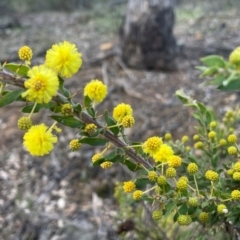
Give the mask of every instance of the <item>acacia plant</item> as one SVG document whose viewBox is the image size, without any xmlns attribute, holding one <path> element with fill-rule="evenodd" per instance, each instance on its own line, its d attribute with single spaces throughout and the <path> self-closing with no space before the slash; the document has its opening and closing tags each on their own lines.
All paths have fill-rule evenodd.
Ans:
<svg viewBox="0 0 240 240">
<path fill-rule="evenodd" d="M 134 172 L 136 177 L 123 183 L 123 189 L 126 194 L 131 194 L 133 201 L 147 201 L 156 206 L 152 212 L 152 218 L 157 221 L 163 218 L 173 217 L 173 221 L 181 225 L 189 225 L 194 221 L 209 227 L 222 226 L 238 226 L 240 215 L 240 167 L 238 137 L 238 133 L 235 127 L 240 118 L 240 110 L 236 109 L 226 112 L 224 118 L 220 120 L 204 104 L 193 99 L 180 90 L 175 94 L 185 106 L 194 110 L 193 116 L 198 122 L 196 133 L 193 137 L 193 146 L 189 144 L 190 136 L 185 136 L 180 140 L 173 141 L 171 134 L 167 133 L 163 136 L 151 136 L 143 142 L 131 142 L 124 130 L 133 126 L 135 121 L 132 107 L 127 103 L 119 103 L 111 112 L 97 113 L 95 109 L 96 104 L 100 103 L 107 96 L 107 86 L 100 80 L 91 80 L 85 87 L 83 92 L 84 98 L 83 103 L 77 103 L 73 100 L 75 93 L 70 93 L 65 86 L 65 81 L 77 73 L 82 64 L 82 58 L 75 44 L 65 41 L 54 45 L 46 53 L 45 63 L 38 66 L 31 66 L 32 50 L 27 46 L 20 47 L 18 54 L 22 64 L 10 63 L 4 63 L 0 69 L 0 108 L 16 101 L 26 102 L 21 111 L 26 115 L 19 118 L 18 127 L 25 132 L 23 139 L 23 145 L 30 155 L 39 157 L 49 154 L 53 149 L 58 140 L 58 136 L 61 132 L 60 126 L 64 125 L 76 129 L 77 137 L 69 143 L 69 151 L 80 151 L 82 144 L 102 147 L 102 151 L 92 156 L 93 165 L 100 165 L 103 169 L 107 169 L 117 162 L 124 165 Z M 240 88 L 240 47 L 232 52 L 228 61 L 219 56 L 209 56 L 202 59 L 203 66 L 197 67 L 203 72 L 201 76 L 209 79 L 208 84 L 216 85 L 219 90 L 233 90 Z M 32 116 L 41 109 L 51 112 L 52 125 L 48 126 L 44 123 L 32 123 Z"/>
</svg>

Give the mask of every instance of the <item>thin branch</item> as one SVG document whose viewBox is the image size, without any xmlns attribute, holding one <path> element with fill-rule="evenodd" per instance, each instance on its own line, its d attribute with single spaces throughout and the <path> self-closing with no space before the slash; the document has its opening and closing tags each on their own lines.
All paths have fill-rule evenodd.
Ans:
<svg viewBox="0 0 240 240">
<path fill-rule="evenodd" d="M 126 154 L 134 161 L 138 164 L 142 164 L 144 167 L 149 168 L 147 169 L 152 168 L 151 164 L 148 162 L 142 157 L 137 154 L 133 148 L 129 148 L 127 144 L 126 144 L 115 136 L 110 131 L 106 130 L 102 134 L 105 138 L 111 142 L 117 147 L 125 149 Z M 24 88 L 24 83 L 25 79 L 21 77 L 17 77 L 7 72 L 1 71 L 0 72 L 0 82 L 6 83 L 7 84 Z M 99 128 L 104 128 L 99 122 L 91 117 L 86 113 L 82 111 L 80 117 L 78 113 L 79 112 L 75 112 L 75 117 L 80 118 L 85 124 L 93 123 Z M 59 94 L 55 97 L 52 99 L 58 104 L 66 103 L 66 101 L 70 101 L 68 99 L 63 96 Z"/>
</svg>

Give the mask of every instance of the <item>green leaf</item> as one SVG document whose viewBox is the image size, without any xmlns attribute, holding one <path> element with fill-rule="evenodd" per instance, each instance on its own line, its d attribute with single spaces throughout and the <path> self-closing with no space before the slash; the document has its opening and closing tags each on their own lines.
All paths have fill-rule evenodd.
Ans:
<svg viewBox="0 0 240 240">
<path fill-rule="evenodd" d="M 12 91 L 4 90 L 1 94 L 0 98 L 1 97 L 4 96 Z"/>
<path fill-rule="evenodd" d="M 218 72 L 218 67 L 217 67 L 213 66 L 215 67 L 211 67 L 205 70 L 200 76 L 200 77 L 204 77 L 213 75 Z"/>
<path fill-rule="evenodd" d="M 176 222 L 180 214 L 177 212 L 176 212 L 173 218 L 173 221 Z"/>
<path fill-rule="evenodd" d="M 92 102 L 92 100 L 87 96 L 85 96 L 84 99 L 84 106 L 87 108 L 91 106 Z"/>
<path fill-rule="evenodd" d="M 192 207 L 188 208 L 188 214 L 191 215 L 195 213 L 196 213 L 197 209 L 197 207 Z"/>
<path fill-rule="evenodd" d="M 97 166 L 103 163 L 104 162 L 106 162 L 106 160 L 103 156 L 103 158 L 101 158 L 97 160 L 93 163 L 93 166 Z"/>
<path fill-rule="evenodd" d="M 116 149 L 114 150 L 105 156 L 105 158 L 107 161 L 116 162 L 120 162 L 124 161 L 125 157 L 126 156 L 118 154 L 118 149 Z"/>
<path fill-rule="evenodd" d="M 177 90 L 175 93 L 175 94 L 183 104 L 187 104 L 189 101 L 189 97 L 186 95 L 185 94 L 182 90 Z"/>
<path fill-rule="evenodd" d="M 74 105 L 73 106 L 74 110 L 75 110 L 79 113 L 81 113 L 82 109 L 82 106 L 80 104 L 76 104 Z"/>
<path fill-rule="evenodd" d="M 226 85 L 221 85 L 217 88 L 220 90 L 226 91 L 230 91 L 239 90 L 240 88 L 240 79 L 235 79 L 237 80 L 232 80 L 225 86 Z"/>
<path fill-rule="evenodd" d="M 49 104 L 37 104 L 34 110 L 34 114 L 35 113 L 39 112 L 42 108 L 47 109 L 49 109 L 55 106 L 56 105 L 52 102 L 47 103 Z M 34 106 L 34 104 L 30 104 L 30 105 L 23 107 L 21 111 L 24 113 L 30 113 L 32 110 Z"/>
<path fill-rule="evenodd" d="M 115 163 L 117 162 L 121 162 L 123 161 L 125 157 L 122 155 L 117 154 L 117 150 L 113 150 L 113 151 L 109 153 L 109 154 L 98 160 L 93 163 L 93 166 L 99 165 L 104 162 L 107 161 Z"/>
<path fill-rule="evenodd" d="M 80 143 L 84 143 L 92 146 L 102 146 L 106 145 L 107 141 L 107 140 L 100 138 L 94 138 L 88 137 L 90 138 L 84 138 L 79 141 Z"/>
<path fill-rule="evenodd" d="M 28 66 L 19 64 L 18 64 L 9 63 L 5 65 L 5 68 L 23 77 L 27 77 L 27 74 L 30 68 Z"/>
<path fill-rule="evenodd" d="M 140 166 L 132 162 L 127 159 L 124 158 L 121 162 L 123 164 L 128 167 L 128 169 L 132 171 L 136 171 L 143 168 L 140 167 Z"/>
<path fill-rule="evenodd" d="M 117 123 L 114 119 L 109 116 L 108 111 L 105 111 L 104 113 L 104 117 L 107 124 L 107 126 L 110 126 L 108 127 L 116 125 Z M 115 135 L 118 135 L 120 130 L 118 126 L 114 127 L 108 129 Z"/>
<path fill-rule="evenodd" d="M 225 63 L 224 59 L 220 56 L 216 55 L 211 55 L 200 59 L 202 63 L 209 67 L 219 67 L 223 68 L 225 67 Z"/>
<path fill-rule="evenodd" d="M 209 67 L 201 66 L 196 66 L 195 69 L 197 69 L 203 72 L 207 70 L 208 68 Z"/>
<path fill-rule="evenodd" d="M 194 113 L 192 114 L 195 119 L 197 119 L 200 125 L 204 126 L 204 121 L 201 114 L 197 113 Z"/>
<path fill-rule="evenodd" d="M 108 160 L 114 159 L 117 155 L 117 150 L 114 150 L 112 151 L 104 157 L 107 159 Z"/>
<path fill-rule="evenodd" d="M 60 123 L 66 126 L 73 128 L 80 128 L 84 125 L 83 124 L 82 122 L 78 120 L 73 117 L 65 116 L 59 116 L 54 115 L 50 116 L 51 118 Z"/>
<path fill-rule="evenodd" d="M 207 85 L 221 85 L 226 79 L 226 77 L 222 75 L 221 75 L 219 76 L 218 76 L 214 79 L 208 82 Z"/>
<path fill-rule="evenodd" d="M 197 105 L 199 109 L 202 114 L 206 114 L 205 113 L 207 110 L 206 106 L 203 104 L 199 102 L 198 101 Z"/>
<path fill-rule="evenodd" d="M 198 160 L 193 157 L 195 156 L 190 156 L 189 155 L 188 160 L 190 160 L 191 163 L 193 163 L 197 164 Z"/>
<path fill-rule="evenodd" d="M 0 107 L 6 106 L 6 105 L 10 104 L 19 98 L 22 92 L 26 91 L 22 89 L 21 89 L 19 90 L 12 91 L 8 93 L 1 98 L 0 99 Z"/>
<path fill-rule="evenodd" d="M 208 201 L 204 201 L 201 205 L 202 208 L 204 208 L 208 206 L 209 206 L 209 202 Z"/>
<path fill-rule="evenodd" d="M 59 76 L 58 75 L 59 83 L 59 89 L 62 94 L 67 98 L 69 98 L 71 95 L 69 91 L 64 87 L 64 79 Z"/>
<path fill-rule="evenodd" d="M 53 105 L 54 106 L 49 109 L 54 113 L 54 114 L 59 113 L 61 112 L 61 108 L 63 108 L 59 105 L 55 105 L 57 104 Z"/>
<path fill-rule="evenodd" d="M 117 155 L 113 158 L 109 159 L 108 158 L 106 155 L 106 160 L 114 163 L 117 162 L 122 162 L 123 161 L 125 157 L 122 155 Z"/>
<path fill-rule="evenodd" d="M 1 98 L 1 97 L 7 95 L 7 94 L 12 92 L 13 91 L 4 90 L 2 93 L 2 95 L 0 95 L 0 100 Z M 15 101 L 21 101 L 26 102 L 26 99 L 21 97 L 21 95 L 19 96 L 18 97 Z"/>
<path fill-rule="evenodd" d="M 188 208 L 187 204 L 182 204 L 178 211 L 180 214 L 186 215 L 188 212 Z"/>
<path fill-rule="evenodd" d="M 175 202 L 171 202 L 167 204 L 166 204 L 165 208 L 166 210 L 166 214 L 165 212 L 164 217 L 165 219 L 169 217 L 172 212 L 176 207 L 176 203 Z"/>
<path fill-rule="evenodd" d="M 210 212 L 217 210 L 216 209 L 216 207 L 214 203 L 212 203 L 208 205 L 205 211 Z"/>
<path fill-rule="evenodd" d="M 225 86 L 227 86 L 229 83 L 230 82 L 234 80 L 239 80 L 239 76 L 238 78 L 237 73 L 236 71 L 233 71 L 228 77 L 225 81 L 223 81 L 222 85 Z"/>
<path fill-rule="evenodd" d="M 136 188 L 139 189 L 143 189 L 148 185 L 146 184 L 150 184 L 154 183 L 148 180 L 150 179 L 146 178 L 138 178 L 135 182 Z"/>
<path fill-rule="evenodd" d="M 96 114 L 94 108 L 90 107 L 86 108 L 87 111 L 90 116 L 94 118 Z"/>
<path fill-rule="evenodd" d="M 212 120 L 213 119 L 211 113 L 208 111 L 206 111 L 206 119 L 208 124 L 210 124 L 210 123 Z"/>
</svg>

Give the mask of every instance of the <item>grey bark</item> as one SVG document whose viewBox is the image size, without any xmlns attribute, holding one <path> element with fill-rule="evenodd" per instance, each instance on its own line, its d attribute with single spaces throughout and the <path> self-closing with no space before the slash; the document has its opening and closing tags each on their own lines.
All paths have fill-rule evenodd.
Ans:
<svg viewBox="0 0 240 240">
<path fill-rule="evenodd" d="M 175 59 L 178 50 L 175 39 L 173 35 L 173 28 L 175 20 L 173 5 L 175 0 L 129 0 L 126 16 L 120 30 L 120 38 L 123 61 L 129 66 L 134 68 L 155 69 L 161 69 L 168 70 L 176 68 Z"/>
</svg>

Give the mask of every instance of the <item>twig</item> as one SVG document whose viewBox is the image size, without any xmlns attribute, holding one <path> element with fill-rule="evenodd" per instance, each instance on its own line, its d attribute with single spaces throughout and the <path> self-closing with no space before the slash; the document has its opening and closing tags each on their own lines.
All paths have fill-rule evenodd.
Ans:
<svg viewBox="0 0 240 240">
<path fill-rule="evenodd" d="M 102 65 L 102 71 L 103 81 L 105 85 L 109 86 L 109 80 L 107 72 L 107 67 L 108 65 L 106 61 L 104 61 Z"/>
<path fill-rule="evenodd" d="M 102 135 L 108 140 L 113 143 L 116 147 L 119 147 L 125 149 L 126 154 L 134 161 L 138 164 L 141 164 L 147 168 L 152 168 L 151 164 L 148 162 L 143 158 L 136 153 L 132 148 L 127 148 L 127 145 L 110 132 L 111 131 L 106 130 L 105 132 L 100 135 Z M 3 71 L 0 71 L 0 81 L 7 84 L 14 85 L 19 87 L 24 88 L 24 83 L 25 79 L 20 77 L 17 78 L 11 74 Z M 89 124 L 90 123 L 94 123 L 97 127 L 102 129 L 103 127 L 98 121 L 90 117 L 87 113 L 83 112 L 82 111 L 80 117 L 78 112 L 74 112 L 74 115 L 85 123 Z M 69 100 L 60 94 L 57 95 L 57 96 L 53 98 L 53 102 L 54 101 L 58 104 L 69 102 Z"/>
<path fill-rule="evenodd" d="M 136 77 L 127 67 L 119 57 L 115 57 L 114 59 L 121 67 L 127 75 L 131 80 L 136 81 L 137 79 Z"/>
<path fill-rule="evenodd" d="M 114 49 L 110 51 L 102 56 L 92 59 L 91 59 L 87 61 L 85 61 L 85 65 L 91 65 L 89 66 L 96 65 L 109 58 L 113 57 L 117 55 L 119 55 L 119 51 L 116 49 Z"/>
</svg>

